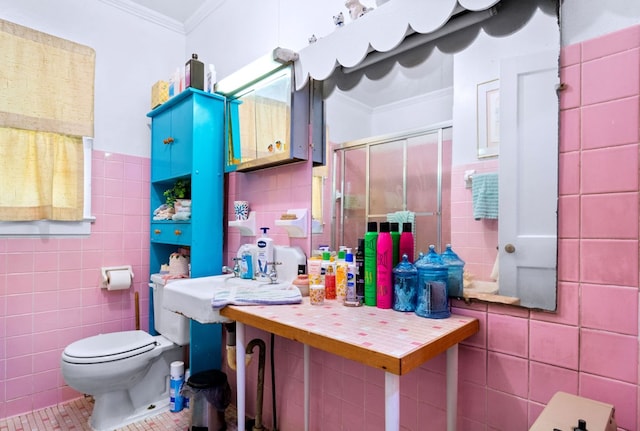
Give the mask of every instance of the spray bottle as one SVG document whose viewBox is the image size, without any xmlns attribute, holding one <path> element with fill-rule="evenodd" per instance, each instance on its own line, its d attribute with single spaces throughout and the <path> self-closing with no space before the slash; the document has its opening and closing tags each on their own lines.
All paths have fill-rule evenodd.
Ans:
<svg viewBox="0 0 640 431">
<path fill-rule="evenodd" d="M 382 222 L 380 225 L 380 232 L 377 239 L 377 247 L 376 251 L 377 259 L 377 270 L 376 283 L 377 289 L 376 304 L 378 308 L 388 309 L 392 307 L 393 289 L 392 283 L 393 275 L 393 268 L 392 264 L 393 256 L 393 243 L 390 231 L 390 222 Z"/>
<path fill-rule="evenodd" d="M 360 305 L 364 304 L 365 279 L 364 268 L 364 238 L 358 238 L 358 246 L 356 250 L 355 260 L 356 272 L 356 296 Z"/>
<path fill-rule="evenodd" d="M 377 222 L 368 222 L 367 231 L 364 237 L 364 272 L 365 278 L 364 301 L 365 305 L 372 306 L 376 306 L 376 294 L 377 258 L 377 243 L 378 233 Z"/>
<path fill-rule="evenodd" d="M 184 361 L 175 361 L 170 363 L 170 411 L 175 412 L 179 412 L 183 410 L 183 398 L 181 394 L 181 388 L 185 381 L 184 370 Z"/>
</svg>

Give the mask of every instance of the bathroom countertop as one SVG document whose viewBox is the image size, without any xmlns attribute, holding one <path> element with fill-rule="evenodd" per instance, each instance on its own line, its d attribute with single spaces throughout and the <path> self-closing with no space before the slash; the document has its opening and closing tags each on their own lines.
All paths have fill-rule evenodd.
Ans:
<svg viewBox="0 0 640 431">
<path fill-rule="evenodd" d="M 289 305 L 255 306 L 228 306 L 219 311 L 222 316 L 245 324 L 352 360 L 399 375 L 405 374 L 479 331 L 479 321 L 474 318 L 455 314 L 446 319 L 429 319 L 418 316 L 411 312 L 399 312 L 392 310 L 366 306 L 360 307 L 346 307 L 336 301 L 326 301 L 323 306 L 311 305 L 306 296 L 301 304 Z"/>
</svg>

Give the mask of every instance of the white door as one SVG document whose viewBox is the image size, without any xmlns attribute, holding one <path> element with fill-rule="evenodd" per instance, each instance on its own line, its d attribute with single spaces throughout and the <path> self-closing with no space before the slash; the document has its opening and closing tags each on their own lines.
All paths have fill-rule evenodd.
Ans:
<svg viewBox="0 0 640 431">
<path fill-rule="evenodd" d="M 501 121 L 500 166 L 499 244 L 500 294 L 520 298 L 521 305 L 552 310 L 556 309 L 556 290 L 558 178 L 558 99 L 556 88 L 559 81 L 558 72 L 558 51 L 549 51 L 538 54 L 504 60 L 501 65 L 500 88 Z"/>
</svg>

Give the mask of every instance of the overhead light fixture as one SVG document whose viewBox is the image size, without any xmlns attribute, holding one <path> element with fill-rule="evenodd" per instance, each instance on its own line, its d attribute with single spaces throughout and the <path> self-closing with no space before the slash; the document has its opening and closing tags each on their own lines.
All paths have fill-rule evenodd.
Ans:
<svg viewBox="0 0 640 431">
<path fill-rule="evenodd" d="M 454 18 L 449 21 L 443 26 L 434 32 L 419 34 L 421 33 L 414 34 L 406 39 L 394 49 L 384 52 L 376 51 L 367 55 L 364 60 L 355 66 L 351 67 L 343 67 L 343 72 L 347 74 L 357 71 L 379 62 L 400 54 L 463 29 L 467 28 L 487 20 L 497 14 L 497 5 L 488 9 L 477 12 L 468 12 Z"/>
<path fill-rule="evenodd" d="M 228 95 L 236 93 L 247 87 L 252 85 L 267 76 L 289 65 L 294 61 L 298 59 L 298 54 L 291 50 L 278 47 L 268 54 L 259 58 L 251 63 L 221 80 L 216 85 L 216 92 Z"/>
</svg>

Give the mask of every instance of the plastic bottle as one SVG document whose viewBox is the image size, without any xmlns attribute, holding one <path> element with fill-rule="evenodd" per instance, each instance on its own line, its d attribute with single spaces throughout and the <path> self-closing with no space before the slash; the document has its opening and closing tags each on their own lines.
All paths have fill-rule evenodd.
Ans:
<svg viewBox="0 0 640 431">
<path fill-rule="evenodd" d="M 352 253 L 348 252 L 345 257 L 345 261 L 347 265 L 347 271 L 346 294 L 344 302 L 344 306 L 357 307 L 362 305 L 362 304 L 357 295 L 357 266 L 354 261 L 354 257 Z"/>
<path fill-rule="evenodd" d="M 376 287 L 377 285 L 376 296 L 376 306 L 379 308 L 388 309 L 392 307 L 393 288 L 392 285 L 393 268 L 392 264 L 393 254 L 393 244 L 390 232 L 390 222 L 380 222 L 380 231 L 377 239 L 376 260 L 377 266 Z"/>
<path fill-rule="evenodd" d="M 204 88 L 204 64 L 198 60 L 198 55 L 195 53 L 193 53 L 191 59 L 185 63 L 185 83 L 184 88 L 192 87 L 196 89 L 203 90 Z"/>
<path fill-rule="evenodd" d="M 181 390 L 184 383 L 184 361 L 175 361 L 170 363 L 170 411 L 175 412 L 180 412 L 183 408 L 183 398 L 181 394 Z"/>
<path fill-rule="evenodd" d="M 242 279 L 253 279 L 254 275 L 253 264 L 253 257 L 251 252 L 249 248 L 245 247 L 241 254 L 240 267 L 240 275 Z"/>
<path fill-rule="evenodd" d="M 215 68 L 213 64 L 209 64 L 206 79 L 205 91 L 209 92 L 210 93 L 214 93 L 215 91 L 215 85 L 217 81 L 217 76 Z"/>
<path fill-rule="evenodd" d="M 377 267 L 377 240 L 378 236 L 377 227 L 377 222 L 368 222 L 367 229 L 364 238 L 364 274 L 365 278 L 364 295 L 364 304 L 370 306 L 376 306 L 376 301 L 377 289 L 376 285 Z"/>
<path fill-rule="evenodd" d="M 175 96 L 181 92 L 181 75 L 179 67 L 172 75 L 169 80 L 169 87 L 168 91 L 169 95 L 169 98 Z"/>
<path fill-rule="evenodd" d="M 448 296 L 453 297 L 462 297 L 464 285 L 463 279 L 464 267 L 465 263 L 452 249 L 451 244 L 447 244 L 445 250 L 441 255 L 443 262 L 447 267 L 448 271 Z"/>
<path fill-rule="evenodd" d="M 329 299 L 329 300 L 337 298 L 336 289 L 336 279 L 335 266 L 333 262 L 329 261 L 329 265 L 326 267 L 325 280 L 325 299 Z"/>
<path fill-rule="evenodd" d="M 414 239 L 412 231 L 412 224 L 409 222 L 404 222 L 402 226 L 402 233 L 400 234 L 399 247 L 399 252 L 400 256 L 406 254 L 409 262 L 414 262 Z"/>
<path fill-rule="evenodd" d="M 309 277 L 309 284 L 322 284 L 321 272 L 321 268 L 322 260 L 317 256 L 313 256 L 307 260 L 307 270 Z"/>
<path fill-rule="evenodd" d="M 418 271 L 418 282 L 415 314 L 422 317 L 433 318 L 446 318 L 450 316 L 447 286 L 448 278 L 448 271 L 446 266 L 440 257 L 435 251 L 435 245 L 429 245 L 429 252 L 420 258 L 415 265 Z"/>
<path fill-rule="evenodd" d="M 358 246 L 356 250 L 355 260 L 356 272 L 356 296 L 360 306 L 364 304 L 365 279 L 364 268 L 364 238 L 358 238 Z"/>
<path fill-rule="evenodd" d="M 262 233 L 262 237 L 257 240 L 256 244 L 258 249 L 257 254 L 257 268 L 260 278 L 265 278 L 269 271 L 268 264 L 274 262 L 273 241 L 271 238 L 267 237 L 268 227 L 261 227 Z"/>
<path fill-rule="evenodd" d="M 321 255 L 320 276 L 320 283 L 317 284 L 325 284 L 325 278 L 328 265 L 329 267 L 330 261 L 330 252 L 328 251 L 323 251 Z"/>
<path fill-rule="evenodd" d="M 346 251 L 341 249 L 338 253 L 338 258 L 336 261 L 336 269 L 335 273 L 336 277 L 336 299 L 339 301 L 344 301 L 346 296 L 347 286 L 347 276 L 348 266 L 346 260 Z"/>
<path fill-rule="evenodd" d="M 393 278 L 394 288 L 393 309 L 397 311 L 408 312 L 415 311 L 416 301 L 416 290 L 418 278 L 418 272 L 415 266 L 408 260 L 408 256 L 404 254 L 400 263 L 393 270 L 394 277 Z"/>
<path fill-rule="evenodd" d="M 392 247 L 393 253 L 392 268 L 395 268 L 399 262 L 402 255 L 399 254 L 399 241 L 401 233 L 399 231 L 399 223 L 395 222 L 390 222 L 390 232 L 392 240 Z"/>
</svg>

